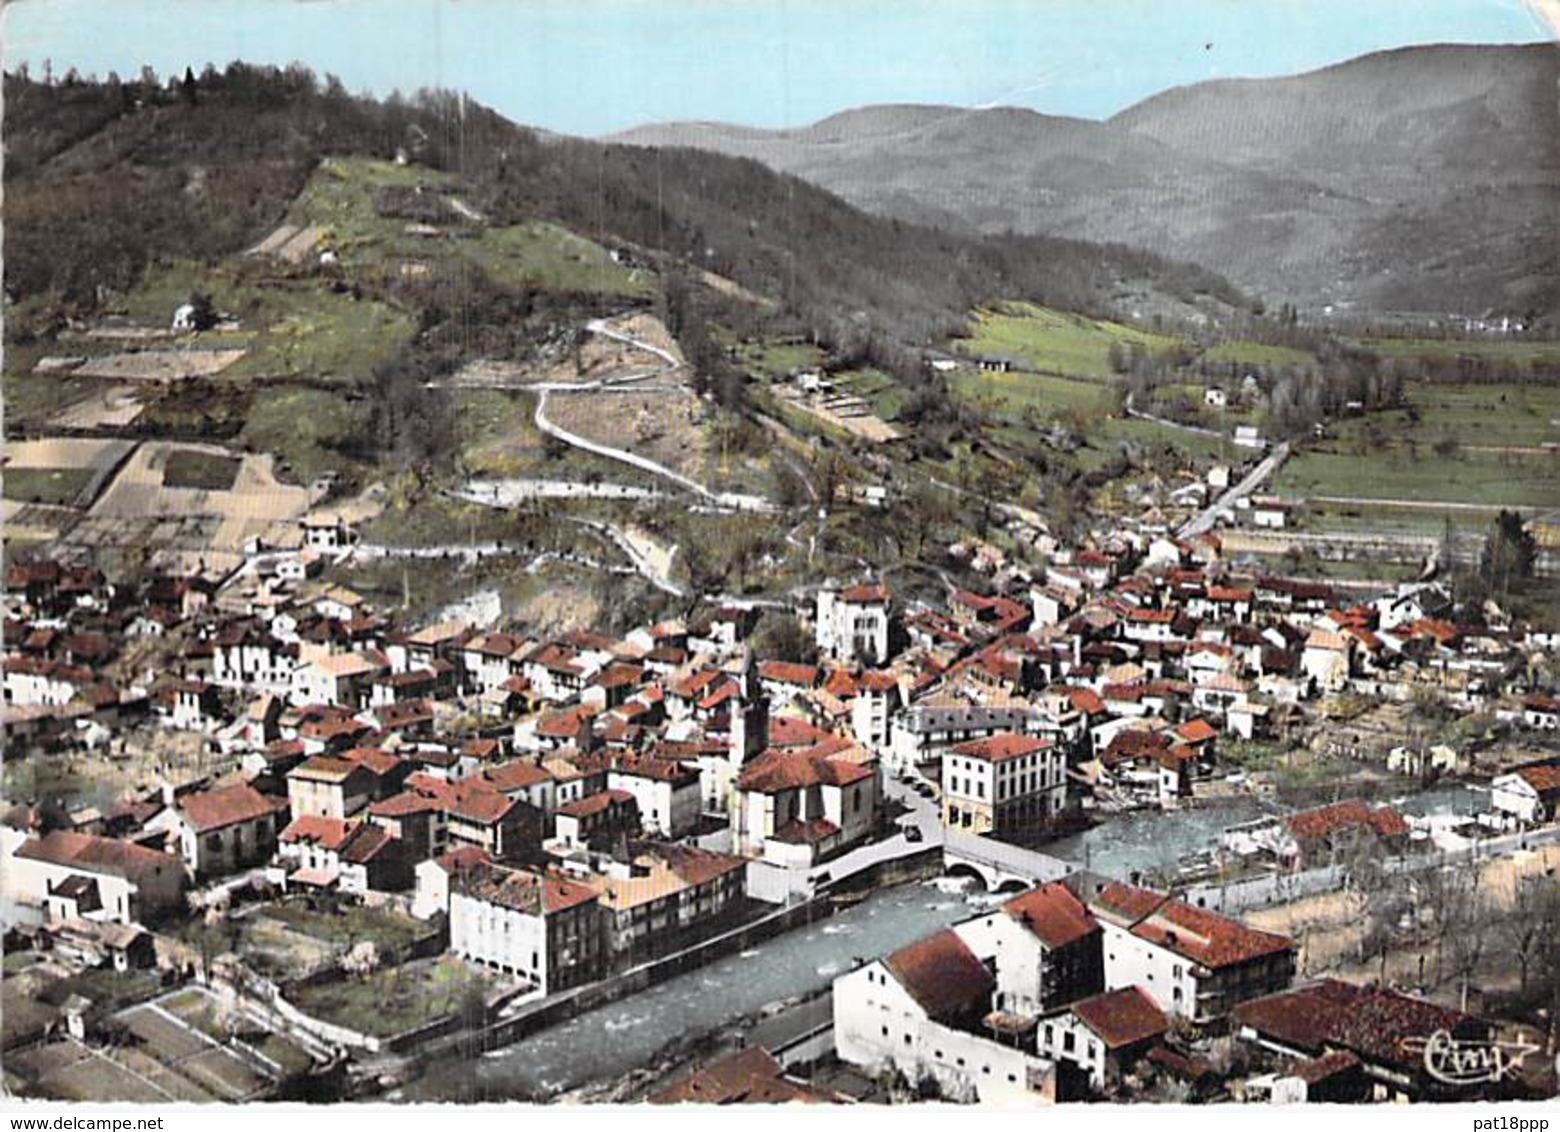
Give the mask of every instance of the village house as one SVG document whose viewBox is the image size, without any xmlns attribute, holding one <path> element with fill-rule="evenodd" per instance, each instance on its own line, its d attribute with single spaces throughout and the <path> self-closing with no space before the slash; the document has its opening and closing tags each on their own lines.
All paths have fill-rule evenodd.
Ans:
<svg viewBox="0 0 1560 1132">
<path fill-rule="evenodd" d="M 1037 713 L 1031 705 L 990 706 L 917 704 L 891 720 L 887 765 L 894 773 L 907 774 L 956 745 L 1005 733 L 1027 733 L 1032 730 Z"/>
<path fill-rule="evenodd" d="M 948 1099 L 985 1103 L 1034 1104 L 1054 1095 L 1053 1065 L 1019 1044 L 998 1040 L 998 1031 L 989 1026 L 996 977 L 953 930 L 944 930 L 835 979 L 832 998 L 836 1051 L 841 1060 L 873 1073 L 894 1068 L 914 1081 L 930 1076 Z"/>
<path fill-rule="evenodd" d="M 279 835 L 276 859 L 281 866 L 283 887 L 334 890 L 361 897 L 369 892 L 396 892 L 408 888 L 412 881 L 412 865 L 401 841 L 379 825 L 359 820 L 347 821 L 315 816 L 296 817 Z"/>
<path fill-rule="evenodd" d="M 265 630 L 252 622 L 236 622 L 224 626 L 212 639 L 211 682 L 223 687 L 285 694 L 292 687 L 293 657 L 291 652 Z"/>
<path fill-rule="evenodd" d="M 198 879 L 227 875 L 247 867 L 265 864 L 274 852 L 279 832 L 286 824 L 288 800 L 263 794 L 247 783 L 175 793 L 171 787 L 164 789 L 165 809 L 146 823 L 145 831 L 166 833 L 193 876 Z"/>
<path fill-rule="evenodd" d="M 1078 898 L 1062 883 L 1050 883 L 1016 896 L 993 911 L 955 925 L 953 929 L 980 960 L 994 967 L 996 982 L 994 1008 L 1010 1015 L 1033 1018 L 1048 1010 L 1099 992 L 1104 985 L 1101 927 Z"/>
<path fill-rule="evenodd" d="M 0 825 L 0 844 L 4 849 L 6 902 L 37 922 L 83 919 L 129 924 L 151 924 L 182 909 L 186 872 L 179 857 L 120 840 L 59 829 L 38 836 Z"/>
<path fill-rule="evenodd" d="M 737 1104 L 841 1103 L 847 1098 L 822 1090 L 807 1082 L 785 1074 L 779 1062 L 762 1046 L 751 1046 L 704 1065 L 672 1084 L 651 1092 L 646 1098 L 647 1104 L 677 1104 L 728 1105 Z"/>
<path fill-rule="evenodd" d="M 644 832 L 671 839 L 686 837 L 698 827 L 701 811 L 700 776 L 698 770 L 679 762 L 651 755 L 641 756 L 624 755 L 616 759 L 607 772 L 606 789 L 623 791 L 634 798 Z"/>
<path fill-rule="evenodd" d="M 1270 860 L 1287 869 L 1305 869 L 1401 854 L 1409 847 L 1410 826 L 1401 814 L 1390 805 L 1372 806 L 1359 798 L 1276 817 L 1265 817 L 1230 827 L 1220 836 L 1220 847 L 1237 858 Z"/>
<path fill-rule="evenodd" d="M 607 921 L 596 890 L 581 881 L 547 873 L 490 864 L 474 864 L 449 876 L 449 951 L 459 957 L 528 981 L 545 995 L 594 981 L 607 974 Z"/>
<path fill-rule="evenodd" d="M 1325 693 L 1339 692 L 1347 686 L 1352 671 L 1354 644 L 1353 639 L 1341 633 L 1315 628 L 1306 639 L 1301 658 L 1302 672 L 1318 691 Z"/>
<path fill-rule="evenodd" d="M 1234 1009 L 1231 1029 L 1238 1038 L 1275 1054 L 1297 1068 L 1329 1054 L 1348 1054 L 1358 1059 L 1376 1101 L 1473 1100 L 1485 1094 L 1479 1086 L 1441 1082 L 1427 1070 L 1423 1043 L 1440 1031 L 1459 1042 L 1486 1043 L 1495 1033 L 1491 1023 L 1385 988 L 1357 986 L 1330 978 L 1317 983 L 1247 1001 Z"/>
<path fill-rule="evenodd" d="M 318 816 L 342 820 L 354 816 L 370 803 L 394 792 L 406 775 L 399 759 L 393 756 L 377 757 L 347 757 L 348 751 L 335 755 L 314 755 L 295 766 L 286 774 L 289 806 L 293 817 Z"/>
<path fill-rule="evenodd" d="M 1533 729 L 1552 731 L 1560 730 L 1560 701 L 1550 695 L 1534 694 L 1524 697 L 1522 718 L 1526 726 Z"/>
<path fill-rule="evenodd" d="M 637 803 L 630 792 L 618 790 L 603 790 L 567 803 L 558 808 L 554 817 L 554 842 L 566 851 L 609 846 L 620 836 L 638 836 L 640 825 Z"/>
<path fill-rule="evenodd" d="M 294 705 L 319 704 L 334 705 L 357 711 L 366 705 L 369 684 L 375 676 L 389 669 L 388 661 L 381 656 L 347 652 L 329 652 L 321 648 L 306 645 L 300 647 L 299 663 L 292 673 L 290 699 Z"/>
<path fill-rule="evenodd" d="M 862 841 L 878 826 L 881 788 L 876 762 L 854 761 L 859 748 L 827 741 L 811 748 L 769 750 L 743 768 L 737 780 L 730 818 L 734 851 L 745 856 L 761 856 L 777 865 L 804 867 Z"/>
<path fill-rule="evenodd" d="M 1005 733 L 953 746 L 942 758 L 942 820 L 946 826 L 976 833 L 1017 834 L 1041 829 L 1063 812 L 1066 804 L 1066 759 L 1061 749 L 1049 739 Z"/>
<path fill-rule="evenodd" d="M 1147 889 L 1112 882 L 1087 903 L 1104 932 L 1106 990 L 1138 985 L 1167 1013 L 1183 1017 L 1196 1025 L 1222 1020 L 1238 1002 L 1289 987 L 1295 968 L 1295 945 L 1285 937 L 1252 929 L 1234 920 Z"/>
<path fill-rule="evenodd" d="M 1058 1099 L 1072 1099 L 1073 1095 L 1102 1094 L 1119 1082 L 1123 1073 L 1155 1046 L 1169 1030 L 1169 1020 L 1153 999 L 1138 986 L 1129 986 L 1093 995 L 1039 1021 L 1037 1035 L 1037 1051 L 1058 1063 Z"/>
<path fill-rule="evenodd" d="M 875 752 L 881 752 L 888 746 L 890 735 L 890 723 L 902 706 L 902 698 L 898 678 L 892 671 L 872 671 L 864 674 L 858 683 L 858 693 L 851 703 L 852 732 L 857 742 Z"/>
<path fill-rule="evenodd" d="M 1498 776 L 1491 782 L 1491 808 L 1528 827 L 1550 823 L 1560 814 L 1560 760 L 1548 759 L 1519 767 Z"/>
<path fill-rule="evenodd" d="M 852 586 L 840 591 L 825 589 L 818 594 L 814 640 L 820 652 L 844 664 L 880 665 L 890 660 L 890 595 L 882 585 L 867 584 Z"/>
<path fill-rule="evenodd" d="M 626 859 L 597 858 L 579 879 L 597 892 L 604 915 L 607 946 L 615 968 L 627 968 L 686 942 L 694 932 L 726 917 L 743 898 L 746 860 L 686 845 L 660 842 L 640 842 L 627 845 Z"/>
</svg>

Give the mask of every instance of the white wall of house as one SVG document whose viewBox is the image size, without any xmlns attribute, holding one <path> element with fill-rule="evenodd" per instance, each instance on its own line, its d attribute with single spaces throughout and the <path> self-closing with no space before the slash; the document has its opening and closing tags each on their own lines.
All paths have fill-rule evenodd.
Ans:
<svg viewBox="0 0 1560 1132">
<path fill-rule="evenodd" d="M 528 979 L 539 987 L 544 994 L 549 991 L 546 922 L 545 916 L 529 914 L 478 899 L 457 891 L 449 893 L 449 950 L 460 957 L 470 959 Z"/>
<path fill-rule="evenodd" d="M 1029 1088 L 1030 1077 L 1048 1074 L 1050 1063 L 973 1034 L 956 1031 L 932 1021 L 881 962 L 874 962 L 835 980 L 833 992 L 835 1048 L 841 1060 L 870 1070 L 893 1065 L 914 1082 L 928 1073 L 937 1079 L 946 1096 L 971 1099 L 987 1104 L 1036 1104 L 1040 1098 Z"/>
<path fill-rule="evenodd" d="M 1097 1092 L 1105 1088 L 1108 1051 L 1103 1041 L 1086 1026 L 1070 1010 L 1040 1021 L 1036 1035 L 1037 1049 L 1041 1054 L 1055 1061 L 1068 1061 L 1087 1073 L 1090 1087 Z"/>
<path fill-rule="evenodd" d="M 1194 1017 L 1199 982 L 1192 973 L 1194 964 L 1173 952 L 1155 945 L 1108 921 L 1102 921 L 1103 932 L 1105 987 L 1107 991 L 1132 986 L 1141 987 L 1166 1013 Z"/>
<path fill-rule="evenodd" d="M 1547 820 L 1541 797 L 1535 788 L 1518 774 L 1513 773 L 1496 777 L 1491 783 L 1491 806 L 1497 811 L 1509 814 L 1526 824 L 1537 824 Z"/>
<path fill-rule="evenodd" d="M 953 928 L 973 954 L 984 962 L 996 958 L 996 975 L 998 982 L 995 1005 L 998 1009 L 1017 1014 L 1036 1014 L 1050 1005 L 1042 1001 L 1041 974 L 1046 951 L 1039 938 L 1008 913 L 999 909 L 983 916 L 957 924 Z"/>
</svg>

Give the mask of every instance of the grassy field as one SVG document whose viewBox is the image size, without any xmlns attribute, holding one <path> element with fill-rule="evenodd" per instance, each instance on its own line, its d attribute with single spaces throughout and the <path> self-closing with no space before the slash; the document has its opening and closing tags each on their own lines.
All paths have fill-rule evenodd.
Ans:
<svg viewBox="0 0 1560 1132">
<path fill-rule="evenodd" d="M 368 299 L 355 299 L 349 294 L 338 294 L 323 285 L 267 290 L 265 306 L 271 316 L 247 355 L 225 371 L 223 377 L 299 377 L 367 382 L 377 366 L 393 357 L 415 330 L 411 316 L 386 304 Z"/>
<path fill-rule="evenodd" d="M 794 372 L 820 368 L 826 359 L 825 351 L 809 344 L 765 341 L 737 343 L 738 358 L 749 371 L 764 377 L 784 379 Z"/>
<path fill-rule="evenodd" d="M 267 385 L 256 389 L 236 442 L 250 449 L 276 453 L 278 474 L 289 482 L 308 484 L 327 471 L 345 472 L 353 463 L 345 451 L 371 427 L 373 408 L 367 400 L 349 397 L 346 391 L 332 392 L 303 386 Z"/>
<path fill-rule="evenodd" d="M 214 491 L 231 491 L 241 465 L 238 459 L 191 449 L 178 449 L 170 454 L 164 466 L 163 475 L 163 486 L 178 488 L 191 488 Z"/>
<path fill-rule="evenodd" d="M 1359 452 L 1322 449 L 1303 452 L 1287 461 L 1272 483 L 1274 492 L 1288 496 L 1327 496 L 1513 506 L 1552 507 L 1560 504 L 1560 467 L 1552 457 L 1494 456 L 1464 452 L 1448 460 L 1425 453 L 1416 460 L 1397 450 Z"/>
<path fill-rule="evenodd" d="M 1537 447 L 1560 439 L 1560 387 L 1516 384 L 1474 385 L 1411 384 L 1407 389 L 1409 408 L 1339 420 L 1331 426 L 1339 439 L 1362 439 L 1375 430 L 1370 444 L 1432 445 L 1448 434 L 1464 445 Z"/>
<path fill-rule="evenodd" d="M 567 291 L 645 296 L 654 292 L 652 276 L 614 263 L 604 248 L 563 229 L 541 221 L 495 228 L 465 220 L 445 203 L 455 183 L 449 175 L 415 166 L 401 166 L 366 158 L 333 158 L 323 162 L 294 207 L 291 220 L 298 225 L 315 225 L 324 229 L 324 242 L 334 249 L 347 270 L 399 272 L 401 263 L 455 257 L 477 264 L 497 281 L 516 285 L 525 284 Z M 438 236 L 410 234 L 406 217 L 381 214 L 374 196 L 382 188 L 414 188 L 420 186 L 429 199 L 426 206 L 447 216 Z"/>
<path fill-rule="evenodd" d="M 1271 368 L 1284 367 L 1301 368 L 1315 364 L 1314 356 L 1303 350 L 1236 339 L 1230 339 L 1218 343 L 1203 352 L 1201 360 L 1216 364 L 1231 364 Z"/>
<path fill-rule="evenodd" d="M 1560 342 L 1501 339 L 1424 339 L 1383 337 L 1358 340 L 1358 345 L 1384 357 L 1442 359 L 1463 356 L 1480 358 L 1498 362 L 1508 361 L 1521 366 L 1560 368 Z"/>
<path fill-rule="evenodd" d="M 961 353 L 984 356 L 1010 356 L 1042 372 L 1083 378 L 1108 379 L 1114 374 L 1108 356 L 1113 345 L 1159 351 L 1175 347 L 1177 340 L 1124 325 L 1057 311 L 1027 303 L 1004 303 L 1000 307 L 978 310 L 970 323 L 969 336 L 953 343 Z"/>
<path fill-rule="evenodd" d="M 952 374 L 951 388 L 955 396 L 987 412 L 1000 415 L 1019 414 L 1032 409 L 1051 419 L 1065 413 L 1091 414 L 1108 410 L 1112 403 L 1110 391 L 1096 383 L 1031 373 L 997 373 L 960 370 Z"/>
<path fill-rule="evenodd" d="M 421 962 L 375 972 L 367 977 L 301 988 L 293 993 L 294 1004 L 304 1011 L 329 1022 L 375 1036 L 389 1037 L 461 1011 L 473 992 L 480 993 L 486 982 L 474 971 L 451 957 L 431 963 Z"/>
<path fill-rule="evenodd" d="M 0 473 L 3 483 L 4 498 L 20 501 L 65 506 L 74 506 L 97 475 L 96 469 L 90 468 L 9 468 Z"/>
</svg>

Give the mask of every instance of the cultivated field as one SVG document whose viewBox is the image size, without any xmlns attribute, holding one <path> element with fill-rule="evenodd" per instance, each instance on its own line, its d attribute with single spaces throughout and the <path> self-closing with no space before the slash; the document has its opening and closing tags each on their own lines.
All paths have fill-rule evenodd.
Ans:
<svg viewBox="0 0 1560 1132">
<path fill-rule="evenodd" d="M 7 443 L 6 462 L 2 472 L 5 498 L 16 501 L 60 507 L 79 508 L 89 506 L 113 471 L 135 447 L 134 442 L 121 440 L 65 437 L 50 437 Z"/>
<path fill-rule="evenodd" d="M 146 442 L 137 449 L 72 533 L 71 542 L 96 548 L 139 548 L 166 553 L 180 563 L 205 561 L 207 568 L 237 565 L 247 541 L 258 537 L 274 545 L 288 539 L 310 502 L 307 489 L 278 483 L 270 454 L 236 456 L 218 447 Z M 171 460 L 176 474 L 174 484 L 191 482 L 190 477 L 211 477 L 216 469 L 227 469 L 229 460 L 239 461 L 228 491 L 169 485 L 167 474 Z"/>
</svg>

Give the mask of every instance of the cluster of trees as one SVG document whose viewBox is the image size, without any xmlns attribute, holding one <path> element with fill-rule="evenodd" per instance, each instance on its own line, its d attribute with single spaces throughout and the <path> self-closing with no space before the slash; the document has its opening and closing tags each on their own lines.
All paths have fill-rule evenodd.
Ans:
<svg viewBox="0 0 1560 1132">
<path fill-rule="evenodd" d="M 334 78 L 321 84 L 306 67 L 264 68 L 234 62 L 221 72 L 211 68 L 163 83 L 147 67 L 136 80 L 38 82 L 21 70 L 4 76 L 7 158 L 3 175 L 8 212 L 4 284 L 12 298 L 54 293 L 67 313 L 88 313 L 137 284 L 148 264 L 159 257 L 210 260 L 242 250 L 277 222 L 323 154 L 389 154 L 406 137 L 436 126 L 437 119 L 426 107 L 397 100 L 378 101 L 350 96 Z"/>
</svg>

